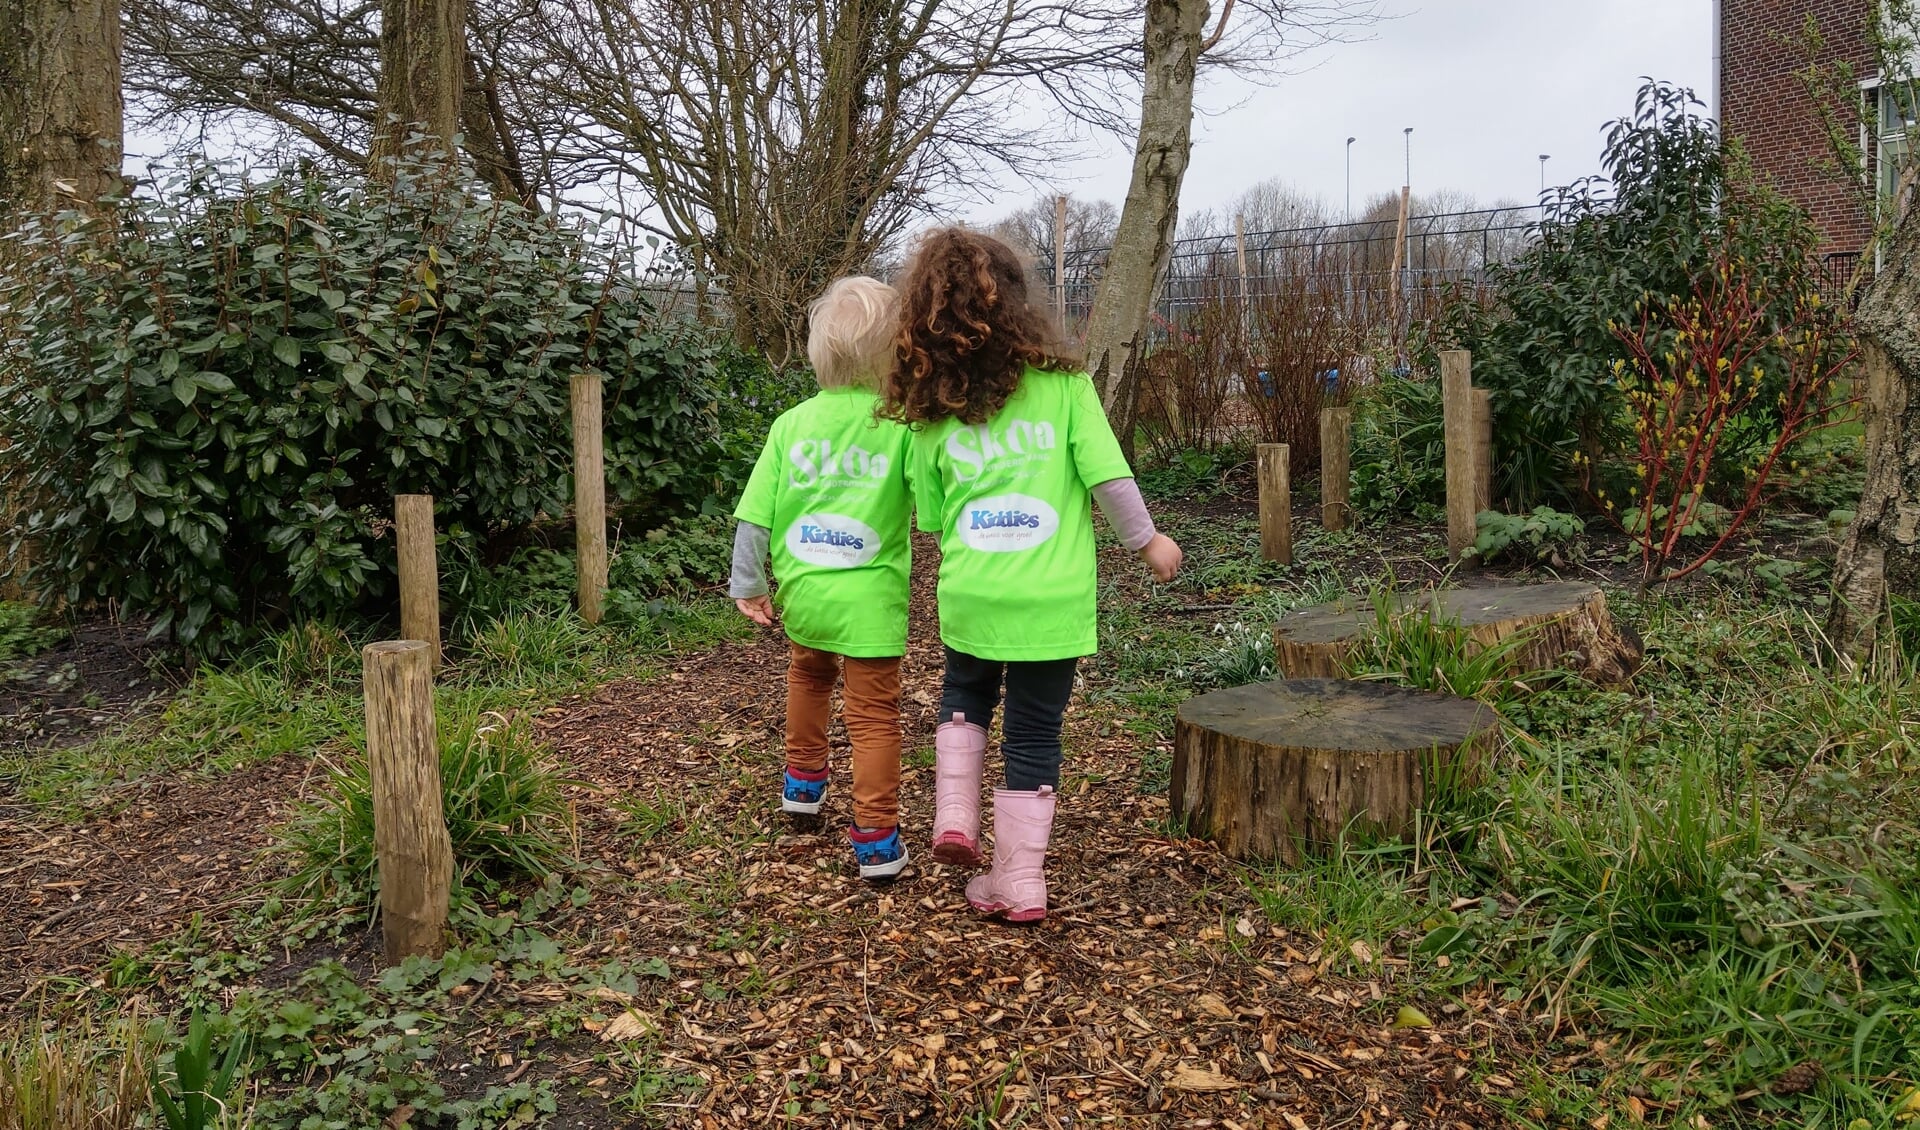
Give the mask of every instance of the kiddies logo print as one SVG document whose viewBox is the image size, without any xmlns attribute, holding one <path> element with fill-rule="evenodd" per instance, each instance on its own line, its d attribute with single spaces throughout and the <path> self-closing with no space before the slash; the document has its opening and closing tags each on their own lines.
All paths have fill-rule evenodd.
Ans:
<svg viewBox="0 0 1920 1130">
<path fill-rule="evenodd" d="M 1006 494 L 978 499 L 967 504 L 961 512 L 956 531 L 963 543 L 976 550 L 988 552 L 1018 552 L 1034 548 L 1051 539 L 1059 529 L 1059 520 L 1056 510 L 1043 500 L 1023 494 Z"/>
<path fill-rule="evenodd" d="M 831 568 L 850 568 L 873 561 L 881 547 L 881 538 L 871 527 L 851 517 L 828 513 L 802 515 L 789 528 L 786 535 L 786 547 L 796 559 L 814 565 Z"/>
</svg>

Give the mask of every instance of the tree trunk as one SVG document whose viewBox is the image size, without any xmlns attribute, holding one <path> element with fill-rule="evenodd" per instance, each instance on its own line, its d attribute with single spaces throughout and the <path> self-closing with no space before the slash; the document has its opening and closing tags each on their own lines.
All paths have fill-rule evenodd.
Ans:
<svg viewBox="0 0 1920 1130">
<path fill-rule="evenodd" d="M 530 210 L 539 211 L 539 202 L 528 181 L 499 92 L 497 80 L 491 72 L 483 74 L 478 61 L 469 50 L 464 61 L 465 80 L 460 109 L 460 124 L 464 148 L 480 177 L 500 196 L 514 199 Z"/>
<path fill-rule="evenodd" d="M 409 139 L 417 134 L 433 140 L 422 143 L 451 155 L 454 137 L 460 132 L 462 104 L 466 85 L 464 0 L 383 0 L 378 89 L 378 112 L 371 157 L 377 175 L 391 158 L 411 149 Z"/>
<path fill-rule="evenodd" d="M 1493 711 L 1479 702 L 1367 682 L 1301 678 L 1216 691 L 1189 700 L 1177 710 L 1169 806 L 1193 834 L 1213 840 L 1231 859 L 1299 861 L 1304 849 L 1324 848 L 1350 838 L 1409 835 L 1430 792 L 1477 780 L 1500 738 L 1499 722 Z"/>
<path fill-rule="evenodd" d="M 1634 633 L 1613 623 L 1602 590 L 1583 581 L 1524 585 L 1499 585 L 1423 592 L 1393 610 L 1396 616 L 1431 614 L 1438 623 L 1459 625 L 1474 651 L 1496 646 L 1515 636 L 1524 636 L 1507 661 L 1508 675 L 1521 678 L 1549 671 L 1569 671 L 1604 686 L 1628 683 L 1640 665 L 1643 648 Z M 1288 612 L 1274 625 L 1275 669 L 1285 678 L 1344 678 L 1349 653 L 1379 630 L 1379 614 L 1368 601 L 1348 599 Z"/>
<path fill-rule="evenodd" d="M 0 205 L 37 209 L 87 205 L 121 190 L 120 170 L 123 141 L 120 0 L 0 0 Z"/>
<path fill-rule="evenodd" d="M 1920 418 L 1920 271 L 1920 208 L 1908 206 L 1887 245 L 1883 267 L 1863 297 L 1853 322 L 1861 342 L 1866 391 L 1866 476 L 1857 514 L 1842 540 L 1836 562 L 1828 637 L 1842 654 L 1860 662 L 1872 653 L 1889 610 L 1889 596 L 1920 601 Z"/>
<path fill-rule="evenodd" d="M 1179 194 L 1189 161 L 1195 77 L 1208 10 L 1206 0 L 1147 0 L 1144 39 L 1145 77 L 1131 182 L 1106 267 L 1095 297 L 1087 328 L 1086 357 L 1110 419 L 1124 444 L 1131 439 L 1138 382 L 1135 367 L 1145 339 L 1150 314 L 1165 275 L 1177 226 Z"/>
</svg>

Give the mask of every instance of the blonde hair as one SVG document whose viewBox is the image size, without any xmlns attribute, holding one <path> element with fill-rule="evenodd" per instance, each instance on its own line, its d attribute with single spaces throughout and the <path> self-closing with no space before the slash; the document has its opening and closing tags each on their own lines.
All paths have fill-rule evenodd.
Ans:
<svg viewBox="0 0 1920 1130">
<path fill-rule="evenodd" d="M 821 388 L 856 386 L 877 388 L 892 365 L 898 295 L 892 286 L 867 276 L 852 276 L 835 280 L 810 306 L 807 354 Z"/>
</svg>

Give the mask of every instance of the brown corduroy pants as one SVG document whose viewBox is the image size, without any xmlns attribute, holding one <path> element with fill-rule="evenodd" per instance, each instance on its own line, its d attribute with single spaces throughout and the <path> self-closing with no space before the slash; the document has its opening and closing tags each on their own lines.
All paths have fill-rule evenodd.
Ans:
<svg viewBox="0 0 1920 1130">
<path fill-rule="evenodd" d="M 794 643 L 787 679 L 786 760 L 788 767 L 812 774 L 828 768 L 828 734 L 833 690 L 844 668 L 843 718 L 852 749 L 853 805 L 855 823 L 866 828 L 897 827 L 901 753 L 899 657 L 867 658 L 847 657 Z"/>
</svg>

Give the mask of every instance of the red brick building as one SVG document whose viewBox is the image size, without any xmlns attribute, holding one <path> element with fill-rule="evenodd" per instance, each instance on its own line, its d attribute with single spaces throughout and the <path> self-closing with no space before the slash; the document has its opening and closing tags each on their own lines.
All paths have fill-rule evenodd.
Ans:
<svg viewBox="0 0 1920 1130">
<path fill-rule="evenodd" d="M 1807 67 L 1805 28 L 1811 16 L 1825 42 L 1819 63 L 1849 62 L 1862 86 L 1861 99 L 1878 97 L 1871 84 L 1877 70 L 1868 33 L 1869 0 L 1715 0 L 1714 111 L 1724 135 L 1740 139 L 1757 170 L 1810 212 L 1825 234 L 1823 251 L 1832 255 L 1859 252 L 1870 240 L 1871 220 L 1860 193 L 1836 170 L 1827 134 L 1797 73 Z M 1876 138 L 1859 133 L 1870 161 L 1878 164 Z M 1848 128 L 1859 131 L 1862 115 L 1856 110 L 1849 114 Z"/>
</svg>

